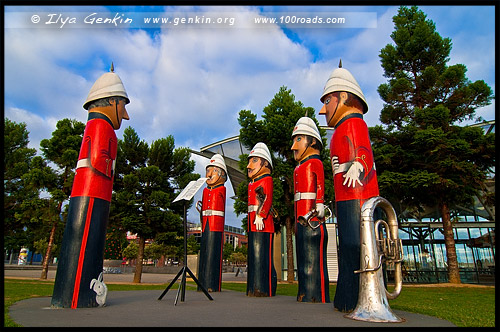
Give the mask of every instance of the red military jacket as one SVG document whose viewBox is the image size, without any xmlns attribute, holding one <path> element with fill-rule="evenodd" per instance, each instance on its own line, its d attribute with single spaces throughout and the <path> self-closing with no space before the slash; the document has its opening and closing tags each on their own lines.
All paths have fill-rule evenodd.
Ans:
<svg viewBox="0 0 500 332">
<path fill-rule="evenodd" d="M 111 124 L 106 119 L 100 118 L 98 113 L 89 113 L 89 120 L 86 125 L 78 160 L 76 172 L 72 189 L 71 197 L 84 196 L 99 198 L 111 202 L 114 170 L 114 163 L 117 153 L 117 138 L 114 130 Z M 97 116 L 97 118 L 92 117 Z"/>
<path fill-rule="evenodd" d="M 270 174 L 264 174 L 249 182 L 248 187 L 248 216 L 247 220 L 248 226 L 248 230 L 254 232 L 259 232 L 274 233 L 274 224 L 272 215 L 270 212 L 273 200 L 273 181 Z M 259 214 L 263 219 L 264 227 L 261 231 L 257 230 L 255 224 L 254 224 L 257 208 L 259 204 L 255 190 L 255 189 L 262 185 L 263 192 L 266 197 Z"/>
<path fill-rule="evenodd" d="M 379 195 L 378 185 L 373 155 L 370 142 L 368 128 L 361 114 L 351 114 L 342 119 L 336 126 L 330 142 L 330 154 L 334 176 L 335 201 L 342 201 L 358 199 L 363 201 L 372 197 Z M 354 161 L 360 162 L 363 166 L 363 171 L 360 175 L 361 187 L 357 181 L 354 187 L 342 184 L 345 180 L 344 176 L 351 165 Z M 335 170 L 334 157 L 338 157 L 338 171 Z"/>
<path fill-rule="evenodd" d="M 203 191 L 202 200 L 202 230 L 204 233 L 207 222 L 209 223 L 209 227 L 210 231 L 224 232 L 225 212 L 226 190 L 225 184 L 221 184 L 216 186 L 212 187 L 207 186 Z"/>
<path fill-rule="evenodd" d="M 294 190 L 295 212 L 295 220 L 297 221 L 299 216 L 303 216 L 313 209 L 317 203 L 324 203 L 324 171 L 323 164 L 319 156 L 320 155 L 313 155 L 301 161 L 296 167 L 294 171 Z M 318 220 L 316 217 L 311 220 Z"/>
</svg>

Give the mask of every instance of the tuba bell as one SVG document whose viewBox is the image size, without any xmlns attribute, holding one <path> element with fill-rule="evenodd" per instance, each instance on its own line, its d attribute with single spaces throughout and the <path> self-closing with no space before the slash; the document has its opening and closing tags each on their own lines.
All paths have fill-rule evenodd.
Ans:
<svg viewBox="0 0 500 332">
<path fill-rule="evenodd" d="M 398 225 L 395 212 L 389 201 L 382 197 L 378 196 L 369 199 L 363 205 L 361 212 L 360 237 L 361 246 L 360 251 L 360 269 L 353 273 L 360 273 L 358 302 L 356 308 L 350 313 L 345 315 L 346 318 L 363 321 L 376 322 L 405 322 L 403 318 L 398 317 L 389 307 L 388 299 L 394 299 L 399 296 L 402 286 L 402 271 L 401 266 L 403 258 L 402 243 L 398 235 Z M 381 267 L 384 261 L 389 265 L 394 265 L 394 274 L 395 286 L 393 292 L 388 292 L 385 286 Z M 388 222 L 381 220 L 374 222 L 373 216 L 376 207 L 382 208 L 387 216 Z M 385 228 L 386 237 L 380 238 L 380 227 Z"/>
</svg>

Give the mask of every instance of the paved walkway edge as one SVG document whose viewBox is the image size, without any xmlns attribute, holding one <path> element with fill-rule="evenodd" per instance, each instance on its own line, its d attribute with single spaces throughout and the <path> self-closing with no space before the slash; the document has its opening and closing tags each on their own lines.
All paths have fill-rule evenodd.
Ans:
<svg viewBox="0 0 500 332">
<path fill-rule="evenodd" d="M 278 296 L 266 298 L 247 297 L 244 293 L 225 290 L 211 294 L 214 300 L 210 301 L 203 292 L 186 290 L 184 303 L 179 299 L 176 306 L 174 304 L 177 294 L 176 290 L 169 290 L 162 300 L 157 300 L 162 292 L 157 290 L 137 291 L 113 291 L 108 293 L 106 306 L 95 308 L 65 309 L 50 309 L 50 297 L 33 298 L 20 301 L 10 307 L 10 316 L 16 323 L 26 327 L 394 327 L 398 328 L 415 327 L 455 327 L 452 323 L 434 317 L 394 310 L 395 314 L 405 319 L 404 323 L 373 323 L 357 321 L 345 318 L 344 314 L 334 309 L 332 303 L 299 303 L 291 296 Z"/>
</svg>

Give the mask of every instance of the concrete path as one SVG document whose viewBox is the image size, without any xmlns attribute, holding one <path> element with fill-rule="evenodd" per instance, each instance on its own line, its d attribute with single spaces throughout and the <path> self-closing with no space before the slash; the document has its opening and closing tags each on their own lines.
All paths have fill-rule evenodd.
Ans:
<svg viewBox="0 0 500 332">
<path fill-rule="evenodd" d="M 370 327 L 454 327 L 450 322 L 427 316 L 394 310 L 395 314 L 405 319 L 404 323 L 368 323 L 345 318 L 343 313 L 336 311 L 331 303 L 325 304 L 297 303 L 293 297 L 279 296 L 264 298 L 247 297 L 244 293 L 225 290 L 211 294 L 213 301 L 209 300 L 202 292 L 187 290 L 184 303 L 180 301 L 174 306 L 177 290 L 169 290 L 162 300 L 157 300 L 162 291 L 119 291 L 109 292 L 106 306 L 98 308 L 60 309 L 50 309 L 50 297 L 33 298 L 18 302 L 10 307 L 10 316 L 17 323 L 25 327 L 203 327 Z"/>
<path fill-rule="evenodd" d="M 293 296 L 278 296 L 267 298 L 247 297 L 244 293 L 226 290 L 212 293 L 213 301 L 209 300 L 204 293 L 187 289 L 184 302 L 180 300 L 174 305 L 177 289 L 170 289 L 161 301 L 157 299 L 163 292 L 158 290 L 136 291 L 110 291 L 107 297 L 106 306 L 98 308 L 58 309 L 50 309 L 51 297 L 44 297 L 28 299 L 17 302 L 10 309 L 10 317 L 17 323 L 25 327 L 176 327 L 338 327 L 455 327 L 450 322 L 429 316 L 394 310 L 395 314 L 406 320 L 402 323 L 370 323 L 352 320 L 344 317 L 344 314 L 334 309 L 332 303 L 323 304 L 315 303 L 298 303 Z M 169 283 L 176 275 L 144 273 L 141 282 L 165 284 Z M 39 278 L 41 270 L 4 270 L 4 277 L 29 278 Z M 104 281 L 108 283 L 122 282 L 127 283 L 132 282 L 133 274 L 104 274 Z M 223 280 L 246 282 L 246 274 L 235 277 L 235 273 L 224 273 Z M 49 280 L 55 278 L 55 271 L 49 271 Z"/>
</svg>

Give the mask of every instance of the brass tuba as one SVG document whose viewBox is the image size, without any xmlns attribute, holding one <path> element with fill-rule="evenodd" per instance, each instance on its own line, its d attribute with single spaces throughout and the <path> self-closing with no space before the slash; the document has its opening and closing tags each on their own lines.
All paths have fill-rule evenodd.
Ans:
<svg viewBox="0 0 500 332">
<path fill-rule="evenodd" d="M 360 269 L 353 273 L 360 273 L 358 302 L 356 308 L 350 313 L 345 315 L 346 318 L 363 321 L 376 322 L 404 322 L 405 320 L 397 316 L 389 307 L 388 300 L 397 298 L 401 292 L 402 284 L 402 270 L 401 266 L 403 258 L 402 243 L 398 236 L 398 225 L 395 212 L 389 201 L 382 197 L 378 196 L 369 199 L 363 205 L 361 212 L 360 239 L 361 244 L 360 253 Z M 393 292 L 388 292 L 384 284 L 382 269 L 383 260 L 389 265 L 394 265 L 394 271 L 395 287 Z M 376 207 L 381 207 L 387 215 L 388 223 L 383 220 L 373 221 L 373 215 Z M 385 229 L 386 237 L 380 238 L 380 225 Z"/>
</svg>

